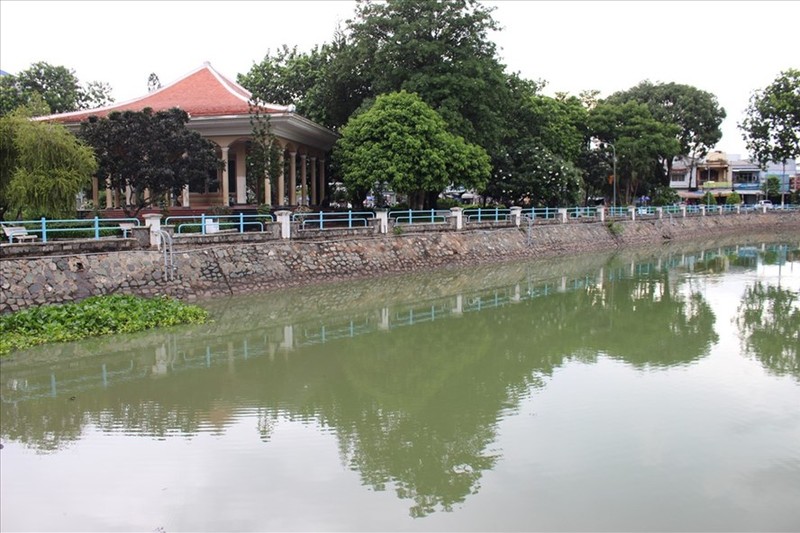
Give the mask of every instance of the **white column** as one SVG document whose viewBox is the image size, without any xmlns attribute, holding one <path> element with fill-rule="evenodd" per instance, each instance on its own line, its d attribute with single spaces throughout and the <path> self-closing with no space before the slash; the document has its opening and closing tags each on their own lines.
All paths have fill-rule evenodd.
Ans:
<svg viewBox="0 0 800 533">
<path fill-rule="evenodd" d="M 285 192 L 284 157 L 284 150 L 282 149 L 279 156 L 279 170 L 277 188 L 277 192 L 276 205 L 281 206 L 285 205 L 284 197 L 285 199 Z"/>
<path fill-rule="evenodd" d="M 237 204 L 244 204 L 247 202 L 246 189 L 246 155 L 244 146 L 239 146 L 236 151 L 236 200 Z"/>
<path fill-rule="evenodd" d="M 520 226 L 522 208 L 517 206 L 511 206 L 510 209 L 510 214 L 515 226 L 518 227 Z"/>
<path fill-rule="evenodd" d="M 634 220 L 635 222 L 636 216 L 636 208 L 634 207 L 629 207 L 628 209 L 630 216 L 631 220 Z"/>
<path fill-rule="evenodd" d="M 290 151 L 289 172 L 290 173 L 289 180 L 289 205 L 296 206 L 296 159 L 297 151 Z"/>
<path fill-rule="evenodd" d="M 299 204 L 302 205 L 308 205 L 307 194 L 307 154 L 300 154 L 300 162 L 301 166 L 300 170 L 301 188 L 301 198 Z"/>
<path fill-rule="evenodd" d="M 222 206 L 229 206 L 229 190 L 228 175 L 229 153 L 229 147 L 225 146 L 226 147 L 222 147 L 222 155 L 223 167 L 221 177 L 222 182 L 221 186 L 222 196 Z"/>
<path fill-rule="evenodd" d="M 311 174 L 310 178 L 311 188 L 311 205 L 318 205 L 317 182 L 317 171 L 316 165 L 317 157 L 310 157 L 310 166 Z"/>
<path fill-rule="evenodd" d="M 557 211 L 560 217 L 562 223 L 566 223 L 567 221 L 567 209 L 565 208 L 558 208 L 558 210 Z"/>
<path fill-rule="evenodd" d="M 658 219 L 663 219 L 663 207 L 657 207 L 656 210 Z"/>
<path fill-rule="evenodd" d="M 605 220 L 605 213 L 606 211 L 604 207 L 601 206 L 597 208 L 597 212 L 599 217 L 600 222 L 604 222 Z"/>
<path fill-rule="evenodd" d="M 319 162 L 319 203 L 322 204 L 325 199 L 325 159 L 320 157 Z"/>
<path fill-rule="evenodd" d="M 181 203 L 182 207 L 190 207 L 190 194 L 189 185 L 185 185 L 183 188 L 182 193 L 182 198 Z"/>
</svg>

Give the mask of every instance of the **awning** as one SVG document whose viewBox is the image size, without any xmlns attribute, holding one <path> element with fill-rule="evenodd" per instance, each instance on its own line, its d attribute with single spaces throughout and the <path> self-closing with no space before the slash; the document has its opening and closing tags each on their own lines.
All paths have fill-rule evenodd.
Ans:
<svg viewBox="0 0 800 533">
<path fill-rule="evenodd" d="M 677 190 L 678 196 L 685 199 L 700 199 L 704 197 L 704 193 L 695 191 L 691 191 Z"/>
<path fill-rule="evenodd" d="M 765 194 L 763 191 L 755 189 L 747 189 L 743 190 L 738 190 L 734 191 L 736 192 L 740 195 L 746 195 L 761 196 Z"/>
</svg>

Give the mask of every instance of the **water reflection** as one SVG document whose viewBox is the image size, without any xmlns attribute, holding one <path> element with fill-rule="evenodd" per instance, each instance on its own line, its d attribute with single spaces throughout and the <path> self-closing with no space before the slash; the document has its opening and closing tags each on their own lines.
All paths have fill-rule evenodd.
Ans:
<svg viewBox="0 0 800 533">
<path fill-rule="evenodd" d="M 767 259 L 781 265 L 797 258 L 788 247 L 731 246 L 695 251 L 676 251 L 653 257 L 593 257 L 589 265 L 557 262 L 454 271 L 420 279 L 406 277 L 374 283 L 349 284 L 248 298 L 212 305 L 216 319 L 212 325 L 185 328 L 166 333 L 145 334 L 39 349 L 2 364 L 2 439 L 23 442 L 41 452 L 54 452 L 81 438 L 86 428 L 161 438 L 176 436 L 189 438 L 201 432 L 221 434 L 237 419 L 252 417 L 261 439 L 268 446 L 274 427 L 283 419 L 316 423 L 335 432 L 343 463 L 360 474 L 363 483 L 413 501 L 410 514 L 418 517 L 449 509 L 479 491 L 483 474 L 494 467 L 503 452 L 493 448 L 500 419 L 548 381 L 553 372 L 569 361 L 593 362 L 601 354 L 641 369 L 662 369 L 699 362 L 718 339 L 713 308 L 682 272 L 713 274 L 734 269 L 751 269 Z M 739 311 L 739 326 L 745 346 L 770 370 L 798 377 L 797 351 L 800 322 L 796 292 L 756 283 L 747 289 Z M 305 294 L 309 307 L 296 305 Z"/>
</svg>

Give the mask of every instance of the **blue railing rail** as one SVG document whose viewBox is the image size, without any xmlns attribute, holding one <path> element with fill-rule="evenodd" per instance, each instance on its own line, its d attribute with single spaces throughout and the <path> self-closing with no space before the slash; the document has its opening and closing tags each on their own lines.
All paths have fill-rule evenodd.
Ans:
<svg viewBox="0 0 800 533">
<path fill-rule="evenodd" d="M 597 207 L 587 206 L 585 207 L 573 207 L 567 208 L 567 214 L 568 218 L 572 219 L 589 218 L 597 218 Z"/>
<path fill-rule="evenodd" d="M 433 209 L 427 210 L 410 210 L 389 211 L 388 217 L 397 224 L 441 224 L 446 223 L 451 212 L 448 210 L 437 210 Z"/>
<path fill-rule="evenodd" d="M 511 211 L 507 208 L 470 208 L 463 211 L 462 215 L 467 223 L 472 222 L 494 222 L 509 221 L 511 217 Z"/>
<path fill-rule="evenodd" d="M 28 234 L 38 236 L 43 244 L 50 240 L 59 238 L 66 239 L 93 239 L 97 240 L 104 237 L 126 237 L 131 227 L 141 226 L 141 222 L 135 218 L 102 218 L 98 217 L 79 219 L 49 219 L 42 217 L 41 219 L 31 220 L 1 221 L 4 226 L 24 227 Z"/>
<path fill-rule="evenodd" d="M 165 225 L 174 225 L 176 234 L 193 233 L 208 234 L 232 230 L 236 233 L 243 233 L 248 229 L 255 228 L 263 233 L 265 223 L 274 222 L 274 217 L 270 214 L 246 214 L 242 213 L 227 215 L 209 215 L 204 213 L 200 215 L 178 216 L 170 216 L 165 219 Z"/>
<path fill-rule="evenodd" d="M 320 230 L 331 229 L 338 229 L 358 227 L 369 227 L 369 221 L 375 219 L 375 213 L 366 211 L 355 211 L 350 210 L 346 211 L 293 213 L 290 221 L 299 223 L 301 229 L 316 229 Z"/>
<path fill-rule="evenodd" d="M 528 208 L 522 210 L 522 215 L 526 216 L 534 220 L 539 219 L 556 219 L 558 212 L 558 208 L 548 207 L 543 207 L 541 208 Z"/>
</svg>

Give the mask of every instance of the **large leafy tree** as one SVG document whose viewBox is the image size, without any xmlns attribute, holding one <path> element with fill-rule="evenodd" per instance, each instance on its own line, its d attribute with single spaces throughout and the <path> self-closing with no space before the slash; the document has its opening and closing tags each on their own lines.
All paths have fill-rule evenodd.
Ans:
<svg viewBox="0 0 800 533">
<path fill-rule="evenodd" d="M 0 115 L 6 114 L 21 106 L 29 104 L 36 95 L 42 98 L 49 108 L 48 113 L 61 113 L 97 107 L 113 102 L 110 86 L 105 82 L 93 81 L 82 85 L 73 71 L 63 66 L 56 66 L 43 62 L 38 62 L 16 75 L 8 75 L 0 78 Z"/>
<path fill-rule="evenodd" d="M 490 31 L 497 29 L 490 10 L 474 0 L 391 0 L 384 2 L 360 0 L 356 8 L 356 16 L 347 22 L 347 30 L 337 32 L 332 43 L 318 47 L 304 55 L 286 46 L 267 56 L 246 74 L 238 76 L 238 81 L 262 101 L 296 105 L 298 112 L 333 129 L 342 127 L 355 111 L 369 107 L 379 94 L 404 90 L 417 94 L 444 118 L 450 131 L 493 152 L 498 148 L 504 129 L 503 112 L 508 95 L 508 87 L 503 65 L 495 59 L 495 46 L 488 37 Z M 492 98 L 475 98 L 481 94 L 491 94 Z"/>
<path fill-rule="evenodd" d="M 719 104 L 714 94 L 689 85 L 674 83 L 652 83 L 646 80 L 631 88 L 611 95 L 605 102 L 613 104 L 623 104 L 629 102 L 645 104 L 655 120 L 667 124 L 677 125 L 676 138 L 679 143 L 679 154 L 686 156 L 692 166 L 700 159 L 706 156 L 721 138 L 722 134 L 720 127 L 727 114 Z M 663 162 L 668 174 L 673 162 L 671 158 Z"/>
<path fill-rule="evenodd" d="M 354 46 L 342 31 L 337 31 L 332 42 L 315 47 L 308 53 L 299 53 L 296 48 L 282 47 L 273 52 L 269 51 L 261 62 L 253 66 L 247 74 L 238 74 L 237 81 L 252 92 L 253 96 L 260 101 L 284 105 L 294 105 L 298 113 L 336 131 L 342 127 L 353 113 L 372 95 L 361 65 L 349 50 Z"/>
<path fill-rule="evenodd" d="M 123 207 L 128 216 L 136 215 L 144 208 L 159 204 L 166 194 L 179 195 L 185 185 L 198 186 L 206 181 L 211 173 L 220 168 L 220 161 L 217 157 L 214 144 L 186 127 L 189 119 L 186 112 L 177 108 L 156 112 L 148 108 L 138 112 L 129 111 L 112 113 L 106 118 L 91 117 L 81 124 L 80 137 L 95 149 L 99 163 L 98 175 L 109 177 L 112 188 L 119 190 L 132 189 L 131 204 Z"/>
<path fill-rule="evenodd" d="M 489 33 L 499 28 L 491 16 L 491 10 L 474 0 L 392 0 L 384 2 L 361 0 L 357 6 L 355 19 L 348 22 L 354 46 L 349 50 L 364 67 L 373 95 L 402 90 L 416 93 L 445 119 L 450 131 L 493 152 L 498 148 L 503 128 L 503 121 L 500 112 L 508 95 L 504 66 L 497 61 L 495 44 L 489 39 Z M 478 98 L 477 95 L 491 95 L 491 98 Z"/>
<path fill-rule="evenodd" d="M 81 142 L 61 125 L 32 121 L 22 113 L 13 113 L 0 118 L 0 218 L 4 218 L 8 212 L 16 219 L 23 213 L 29 217 L 40 217 L 63 218 L 74 215 L 76 195 L 90 183 L 91 177 L 98 167 L 92 150 Z"/>
<path fill-rule="evenodd" d="M 680 147 L 677 137 L 679 127 L 675 124 L 661 122 L 653 118 L 646 105 L 632 102 L 620 105 L 605 103 L 598 104 L 589 114 L 589 130 L 602 142 L 612 144 L 615 148 L 617 175 L 612 178 L 617 181 L 618 191 L 624 201 L 629 203 L 636 196 L 649 193 L 658 187 L 668 185 L 668 179 L 663 170 L 663 163 L 670 160 L 679 153 Z M 613 157 L 614 152 L 603 150 Z"/>
<path fill-rule="evenodd" d="M 763 165 L 770 161 L 783 162 L 800 156 L 800 69 L 789 69 L 784 71 L 766 88 L 755 92 L 751 97 L 745 118 L 740 125 L 747 148 L 754 158 Z"/>
<path fill-rule="evenodd" d="M 549 206 L 577 201 L 582 185 L 579 169 L 574 165 L 585 143 L 587 114 L 585 108 L 577 97 L 557 99 L 537 94 L 543 84 L 519 79 L 513 75 L 508 78 L 512 97 L 506 113 L 506 128 L 502 143 L 502 149 L 493 156 L 494 175 L 484 192 L 494 200 L 507 204 Z"/>
<path fill-rule="evenodd" d="M 368 110 L 352 118 L 342 130 L 342 135 L 334 149 L 334 163 L 339 167 L 345 185 L 358 196 L 357 200 L 363 200 L 367 191 L 385 184 L 394 190 L 409 195 L 413 208 L 419 208 L 452 183 L 480 189 L 489 177 L 490 171 L 489 157 L 483 149 L 447 131 L 446 124 L 440 115 L 415 94 L 402 91 L 380 96 Z"/>
</svg>

